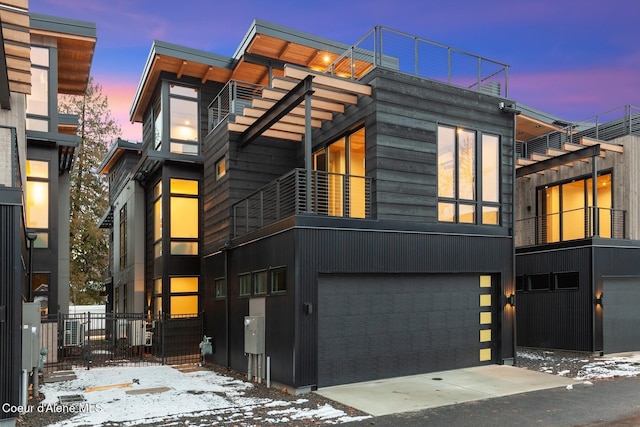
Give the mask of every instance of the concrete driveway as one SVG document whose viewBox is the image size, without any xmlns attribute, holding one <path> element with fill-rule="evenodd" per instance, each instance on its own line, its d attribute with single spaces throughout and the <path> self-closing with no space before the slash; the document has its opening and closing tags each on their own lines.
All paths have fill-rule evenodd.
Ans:
<svg viewBox="0 0 640 427">
<path fill-rule="evenodd" d="M 566 386 L 578 383 L 578 381 L 568 378 L 505 365 L 490 365 L 476 367 L 358 383 L 321 388 L 316 392 L 325 397 L 360 410 L 375 416 L 382 416 L 397 413 L 414 411 L 478 400 Z"/>
</svg>

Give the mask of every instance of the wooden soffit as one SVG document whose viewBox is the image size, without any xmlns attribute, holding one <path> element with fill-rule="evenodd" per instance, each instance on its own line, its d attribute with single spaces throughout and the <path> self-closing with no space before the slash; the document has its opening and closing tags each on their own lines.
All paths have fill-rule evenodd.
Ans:
<svg viewBox="0 0 640 427">
<path fill-rule="evenodd" d="M 311 112 L 310 125 L 315 128 L 320 127 L 323 122 L 332 120 L 335 114 L 342 114 L 348 106 L 357 104 L 358 96 L 371 96 L 371 87 L 368 85 L 292 66 L 286 65 L 282 77 L 274 77 L 272 86 L 264 88 L 260 96 L 253 99 L 250 107 L 244 108 L 243 113 L 232 117 L 228 125 L 230 131 L 244 133 L 248 130 L 265 115 L 278 108 L 279 102 L 287 97 L 290 90 L 294 90 L 304 80 L 310 77 L 312 81 L 311 86 Z M 305 125 L 306 121 L 305 112 L 306 106 L 304 100 L 261 133 L 266 136 L 295 141 L 301 141 L 305 133 Z"/>
<path fill-rule="evenodd" d="M 551 132 L 560 130 L 560 127 L 526 115 L 527 114 L 521 114 L 516 117 L 516 140 L 520 141 L 524 141 L 544 135 Z"/>
<path fill-rule="evenodd" d="M 11 92 L 30 94 L 31 90 L 30 61 L 30 32 L 29 34 L 30 23 L 27 0 L 20 0 L 8 1 L 0 1 L 0 16 L 2 35 L 3 56 L 0 68 L 6 68 L 6 81 L 2 84 Z M 3 79 L 5 73 L 2 69 Z"/>
</svg>

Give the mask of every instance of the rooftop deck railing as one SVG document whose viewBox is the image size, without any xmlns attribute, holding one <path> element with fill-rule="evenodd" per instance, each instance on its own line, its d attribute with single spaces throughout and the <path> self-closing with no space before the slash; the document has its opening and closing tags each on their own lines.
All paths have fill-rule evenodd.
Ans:
<svg viewBox="0 0 640 427">
<path fill-rule="evenodd" d="M 549 149 L 561 150 L 564 143 L 575 144 L 580 144 L 580 138 L 585 137 L 606 141 L 627 135 L 640 135 L 640 107 L 626 105 L 595 116 L 595 117 L 579 122 L 569 124 L 561 129 L 527 141 L 518 148 L 518 154 L 522 157 L 528 157 L 532 153 L 544 154 Z"/>
<path fill-rule="evenodd" d="M 594 216 L 595 208 L 591 206 L 584 208 L 569 210 L 551 214 L 520 219 L 516 221 L 514 237 L 516 247 L 532 246 L 593 237 L 597 234 L 594 231 Z M 626 211 L 599 207 L 598 212 L 599 230 L 598 236 L 605 238 L 626 239 L 625 219 Z"/>
<path fill-rule="evenodd" d="M 260 97 L 264 86 L 235 80 L 230 80 L 208 106 L 208 133 L 214 129 L 231 114 L 242 114 L 244 107 L 250 107 L 253 99 Z"/>
<path fill-rule="evenodd" d="M 508 65 L 438 43 L 377 25 L 326 68 L 325 72 L 354 80 L 359 79 L 374 67 L 383 67 L 450 84 L 499 96 L 508 97 Z"/>
<path fill-rule="evenodd" d="M 233 237 L 237 237 L 264 227 L 291 216 L 307 212 L 306 201 L 306 171 L 302 169 L 294 169 L 233 205 Z M 362 176 L 349 175 L 318 171 L 312 171 L 311 213 L 319 215 L 358 218 L 371 218 L 371 178 Z"/>
</svg>

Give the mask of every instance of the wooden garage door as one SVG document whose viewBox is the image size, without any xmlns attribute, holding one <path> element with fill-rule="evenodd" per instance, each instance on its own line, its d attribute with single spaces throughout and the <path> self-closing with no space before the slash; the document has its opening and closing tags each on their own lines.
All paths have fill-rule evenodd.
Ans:
<svg viewBox="0 0 640 427">
<path fill-rule="evenodd" d="M 321 275 L 318 286 L 318 387 L 473 366 L 494 362 L 495 354 L 493 341 L 497 335 L 494 328 L 495 322 L 493 289 L 490 276 L 464 275 Z"/>
<path fill-rule="evenodd" d="M 603 340 L 605 353 L 613 353 L 640 350 L 640 328 L 638 328 L 638 321 L 640 317 L 640 278 L 605 278 L 603 285 Z"/>
</svg>

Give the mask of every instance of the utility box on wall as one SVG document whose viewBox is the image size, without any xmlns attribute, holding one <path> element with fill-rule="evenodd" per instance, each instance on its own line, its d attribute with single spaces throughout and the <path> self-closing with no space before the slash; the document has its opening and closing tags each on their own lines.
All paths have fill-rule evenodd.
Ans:
<svg viewBox="0 0 640 427">
<path fill-rule="evenodd" d="M 260 354 L 264 353 L 264 317 L 258 316 L 245 316 L 244 325 L 245 349 L 245 353 L 252 354 Z"/>
</svg>

